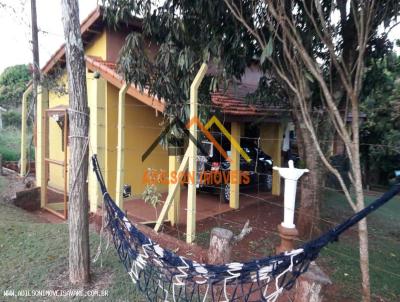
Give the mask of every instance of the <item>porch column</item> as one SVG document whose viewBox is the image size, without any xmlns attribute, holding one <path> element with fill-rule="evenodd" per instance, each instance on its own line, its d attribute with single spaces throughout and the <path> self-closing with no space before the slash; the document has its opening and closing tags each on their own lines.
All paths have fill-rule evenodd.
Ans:
<svg viewBox="0 0 400 302">
<path fill-rule="evenodd" d="M 277 124 L 276 139 L 276 143 L 274 146 L 274 151 L 272 156 L 273 160 L 275 166 L 281 166 L 282 164 L 281 150 L 283 138 L 284 126 L 281 122 L 280 124 Z M 281 192 L 281 182 L 279 172 L 274 170 L 273 173 L 273 179 L 272 194 L 278 196 L 280 196 Z"/>
<path fill-rule="evenodd" d="M 22 98 L 21 119 L 21 135 L 20 156 L 20 177 L 24 177 L 27 171 L 26 172 L 27 160 L 27 107 L 28 99 L 27 101 L 28 96 L 31 91 L 31 85 L 23 94 Z"/>
<path fill-rule="evenodd" d="M 41 86 L 39 86 L 37 100 L 36 120 L 37 126 L 37 137 L 36 160 L 36 180 L 37 186 L 41 187 L 41 207 L 44 207 L 45 205 L 46 192 L 45 187 L 47 181 L 46 176 L 45 169 L 46 171 L 45 164 L 47 137 L 45 124 L 46 120 L 45 111 L 49 105 L 49 97 L 48 90 Z"/>
<path fill-rule="evenodd" d="M 97 154 L 97 158 L 101 168 L 104 169 L 105 165 L 105 148 L 104 150 L 105 142 L 105 100 L 106 84 L 103 78 L 94 78 L 92 74 L 88 74 L 87 78 L 88 96 L 88 103 L 90 111 L 90 122 L 89 133 L 91 141 L 91 148 L 89 149 L 90 155 Z M 102 202 L 102 196 L 96 177 L 94 173 L 89 173 L 88 181 L 89 181 L 88 187 L 89 191 L 90 209 L 91 212 L 95 213 Z"/>
<path fill-rule="evenodd" d="M 261 143 L 261 147 L 263 151 L 272 157 L 273 162 L 274 166 L 282 166 L 281 155 L 281 149 L 282 141 L 283 137 L 284 125 L 280 123 L 269 123 L 262 125 L 260 131 Z M 280 196 L 281 187 L 280 184 L 280 177 L 278 171 L 273 171 L 272 195 Z"/>
<path fill-rule="evenodd" d="M 230 199 L 229 204 L 231 208 L 235 209 L 239 209 L 239 193 L 240 171 L 240 152 L 231 143 L 231 159 L 230 168 L 231 172 L 230 179 Z M 241 128 L 241 124 L 238 122 L 231 122 L 231 137 L 235 140 L 240 144 Z"/>
<path fill-rule="evenodd" d="M 180 191 L 181 189 L 179 183 L 179 181 L 176 177 L 176 179 L 178 183 L 178 187 L 174 196 L 174 198 L 168 212 L 168 219 L 169 219 L 172 226 L 173 226 L 179 223 L 180 205 Z M 172 192 L 173 191 L 174 183 L 171 182 L 172 175 L 176 174 L 179 168 L 180 162 L 180 156 L 171 154 L 170 156 L 169 154 L 169 175 L 168 173 L 169 179 L 168 192 Z"/>
<path fill-rule="evenodd" d="M 116 187 L 116 204 L 123 210 L 123 193 L 124 171 L 124 159 L 125 137 L 125 100 L 126 92 L 129 86 L 125 83 L 121 88 L 119 92 L 118 115 L 118 131 L 117 154 L 117 164 Z"/>
</svg>

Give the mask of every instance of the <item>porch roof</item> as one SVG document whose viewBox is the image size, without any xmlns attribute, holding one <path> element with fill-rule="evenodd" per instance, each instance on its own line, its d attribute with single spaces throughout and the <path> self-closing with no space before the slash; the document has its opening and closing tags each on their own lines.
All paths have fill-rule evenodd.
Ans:
<svg viewBox="0 0 400 302">
<path fill-rule="evenodd" d="M 121 75 L 118 74 L 116 70 L 116 64 L 113 62 L 105 61 L 100 58 L 90 56 L 86 56 L 86 66 L 90 71 L 95 72 L 99 72 L 100 74 L 105 80 L 118 88 L 121 88 L 125 82 Z M 134 85 L 132 83 L 127 90 L 127 94 L 135 98 L 145 104 L 157 110 L 158 111 L 163 112 L 165 108 L 165 103 L 163 99 L 159 99 L 155 97 L 150 95 L 147 89 L 145 87 L 142 91 Z"/>
<path fill-rule="evenodd" d="M 287 110 L 281 107 L 267 105 L 251 104 L 245 99 L 245 95 L 241 97 L 229 92 L 221 93 L 223 92 L 220 92 L 212 94 L 211 99 L 214 106 L 220 110 L 224 114 L 235 116 L 260 116 L 279 117 L 283 115 Z M 242 90 L 239 94 L 244 94 Z"/>
<path fill-rule="evenodd" d="M 244 72 L 240 79 L 233 79 L 234 83 L 230 83 L 225 89 L 217 91 L 211 95 L 211 99 L 213 106 L 229 117 L 239 119 L 243 118 L 260 117 L 279 118 L 288 112 L 284 105 L 275 104 L 275 105 L 268 102 L 263 102 L 251 103 L 246 99 L 248 95 L 256 92 L 261 79 L 267 75 L 260 69 L 259 63 L 255 61 L 245 68 Z M 216 74 L 217 72 L 215 67 L 211 66 L 210 69 L 210 74 Z"/>
</svg>

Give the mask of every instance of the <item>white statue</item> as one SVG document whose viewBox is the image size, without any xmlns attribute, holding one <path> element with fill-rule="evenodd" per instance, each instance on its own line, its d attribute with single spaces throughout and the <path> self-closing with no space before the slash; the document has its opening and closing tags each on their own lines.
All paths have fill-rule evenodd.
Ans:
<svg viewBox="0 0 400 302">
<path fill-rule="evenodd" d="M 310 171 L 307 169 L 299 169 L 295 168 L 292 160 L 289 160 L 288 165 L 290 167 L 286 168 L 278 167 L 274 166 L 273 169 L 278 171 L 281 177 L 285 179 L 284 202 L 284 221 L 280 224 L 286 228 L 295 228 L 294 219 L 295 203 L 297 183 L 298 179 L 305 173 Z"/>
</svg>

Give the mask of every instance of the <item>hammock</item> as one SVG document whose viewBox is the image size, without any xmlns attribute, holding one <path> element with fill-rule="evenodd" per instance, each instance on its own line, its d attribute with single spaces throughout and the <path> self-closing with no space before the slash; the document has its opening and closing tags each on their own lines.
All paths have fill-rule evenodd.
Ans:
<svg viewBox="0 0 400 302">
<path fill-rule="evenodd" d="M 342 233 L 388 201 L 400 191 L 400 184 L 396 185 L 373 203 L 318 238 L 305 244 L 297 249 L 277 255 L 241 263 L 236 262 L 220 265 L 202 264 L 176 254 L 170 250 L 164 249 L 141 232 L 128 220 L 125 214 L 114 202 L 107 191 L 103 177 L 100 170 L 96 155 L 92 155 L 92 162 L 104 199 L 104 204 L 106 211 L 106 225 L 112 236 L 114 244 L 120 259 L 133 282 L 149 301 L 196 301 L 200 302 L 211 301 L 275 301 L 282 292 L 293 287 L 297 278 L 307 270 L 311 261 L 317 258 L 321 249 L 329 243 L 336 241 Z"/>
</svg>

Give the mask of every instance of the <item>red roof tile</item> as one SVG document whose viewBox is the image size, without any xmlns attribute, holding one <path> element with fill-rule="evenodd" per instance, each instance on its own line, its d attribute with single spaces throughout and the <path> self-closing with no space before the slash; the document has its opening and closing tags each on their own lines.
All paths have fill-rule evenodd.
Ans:
<svg viewBox="0 0 400 302">
<path fill-rule="evenodd" d="M 122 76 L 117 73 L 116 68 L 116 64 L 113 62 L 105 61 L 100 58 L 91 56 L 86 56 L 86 65 L 88 69 L 94 72 L 99 72 L 104 79 L 118 88 L 121 88 L 125 82 L 122 77 Z M 127 91 L 127 94 L 130 95 L 145 104 L 157 110 L 158 111 L 163 112 L 165 108 L 164 101 L 150 95 L 147 89 L 139 90 L 135 85 L 131 84 Z"/>
<path fill-rule="evenodd" d="M 245 68 L 245 71 L 240 80 L 236 80 L 235 85 L 230 84 L 226 89 L 212 94 L 211 98 L 213 105 L 223 113 L 228 115 L 239 116 L 260 116 L 267 115 L 276 116 L 282 114 L 282 108 L 266 104 L 252 104 L 245 98 L 250 94 L 256 91 L 260 80 L 264 75 L 257 64 L 253 64 Z"/>
</svg>

